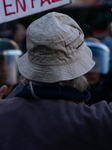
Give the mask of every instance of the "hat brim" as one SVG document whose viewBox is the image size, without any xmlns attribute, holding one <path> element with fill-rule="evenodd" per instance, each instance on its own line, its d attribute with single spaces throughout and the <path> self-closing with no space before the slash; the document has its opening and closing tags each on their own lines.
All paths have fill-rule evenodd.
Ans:
<svg viewBox="0 0 112 150">
<path fill-rule="evenodd" d="M 59 66 L 46 66 L 35 65 L 31 63 L 28 59 L 28 53 L 26 52 L 23 56 L 18 59 L 18 67 L 21 74 L 26 78 L 33 81 L 38 81 L 52 83 L 62 81 L 70 80 L 76 78 L 85 74 L 92 69 L 95 64 L 95 63 L 92 59 L 92 54 L 91 50 L 87 46 L 83 44 L 80 48 L 81 50 L 82 48 L 84 52 L 83 54 L 80 58 L 76 60 L 74 58 L 74 62 L 67 64 Z"/>
</svg>

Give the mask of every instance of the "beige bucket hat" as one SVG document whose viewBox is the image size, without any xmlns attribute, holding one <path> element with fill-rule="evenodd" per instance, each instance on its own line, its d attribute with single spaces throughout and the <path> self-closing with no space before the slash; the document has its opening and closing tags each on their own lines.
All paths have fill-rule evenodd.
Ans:
<svg viewBox="0 0 112 150">
<path fill-rule="evenodd" d="M 76 78 L 83 75 L 93 68 L 93 67 L 95 63 L 92 59 L 92 53 L 90 49 L 85 45 L 84 44 L 84 36 L 83 32 L 79 26 L 72 18 L 67 15 L 60 13 L 55 12 L 51 12 L 38 19 L 31 23 L 27 29 L 26 33 L 27 51 L 23 56 L 18 59 L 18 67 L 21 74 L 28 79 L 35 81 L 38 81 L 51 83 L 60 81 L 69 80 Z"/>
</svg>

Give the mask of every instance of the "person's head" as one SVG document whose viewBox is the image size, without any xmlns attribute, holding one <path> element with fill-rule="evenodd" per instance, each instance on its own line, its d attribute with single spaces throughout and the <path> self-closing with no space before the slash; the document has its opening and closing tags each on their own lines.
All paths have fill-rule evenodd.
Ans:
<svg viewBox="0 0 112 150">
<path fill-rule="evenodd" d="M 0 38 L 0 85 L 6 84 L 7 85 L 14 85 L 18 83 L 18 76 L 19 74 L 17 66 L 17 60 L 22 54 L 21 50 L 19 50 L 19 48 L 17 44 L 17 43 L 12 40 L 5 38 Z"/>
<path fill-rule="evenodd" d="M 92 37 L 93 37 L 93 30 L 91 26 L 88 24 L 84 23 L 82 24 L 81 25 L 81 29 L 83 30 L 85 37 L 85 38 Z"/>
<path fill-rule="evenodd" d="M 30 81 L 37 81 L 51 83 L 56 83 L 67 84 L 71 86 L 75 86 L 81 90 L 85 90 L 87 84 L 86 79 L 82 76 L 86 73 L 91 70 L 95 63 L 92 59 L 92 53 L 90 49 L 84 44 L 84 35 L 82 30 L 76 22 L 70 17 L 64 14 L 53 12 L 51 12 L 40 18 L 31 23 L 27 29 L 26 34 L 27 47 L 27 51 L 23 56 L 19 58 L 18 63 L 18 67 L 21 74 L 23 76 L 21 80 Z"/>
<path fill-rule="evenodd" d="M 88 80 L 88 82 L 92 85 L 94 85 L 100 82 L 102 75 L 104 75 L 108 73 L 109 69 L 109 65 L 110 49 L 108 47 L 99 40 L 95 38 L 87 38 L 86 40 L 85 38 L 85 43 L 92 51 L 93 55 L 93 59 L 96 63 L 95 65 L 85 76 Z"/>
<path fill-rule="evenodd" d="M 19 45 L 21 45 L 25 37 L 26 29 L 26 28 L 23 24 L 19 23 L 16 23 L 12 31 L 12 39 Z"/>
</svg>

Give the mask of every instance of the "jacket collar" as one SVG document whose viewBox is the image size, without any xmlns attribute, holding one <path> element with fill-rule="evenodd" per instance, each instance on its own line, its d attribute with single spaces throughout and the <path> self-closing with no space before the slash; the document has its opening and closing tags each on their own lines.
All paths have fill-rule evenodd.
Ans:
<svg viewBox="0 0 112 150">
<path fill-rule="evenodd" d="M 73 87 L 66 85 L 61 85 L 54 83 L 50 84 L 52 83 L 38 82 L 33 82 L 33 90 L 36 96 L 40 98 L 38 99 L 69 99 L 73 100 L 74 99 L 81 100 L 79 99 L 86 101 L 90 98 L 90 95 L 88 91 L 86 90 L 82 92 Z M 17 96 L 30 98 L 33 97 L 31 91 L 29 84 L 26 84 L 20 92 L 16 94 L 16 98 Z"/>
</svg>

